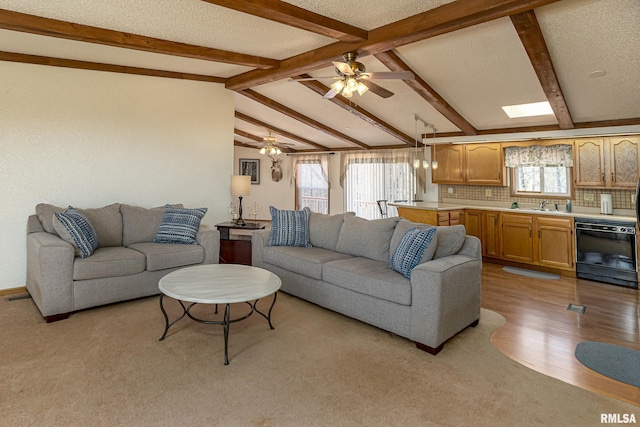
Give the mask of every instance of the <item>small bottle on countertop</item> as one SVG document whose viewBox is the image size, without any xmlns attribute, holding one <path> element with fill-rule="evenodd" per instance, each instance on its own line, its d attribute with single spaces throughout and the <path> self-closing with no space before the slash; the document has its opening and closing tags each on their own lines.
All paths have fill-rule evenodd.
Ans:
<svg viewBox="0 0 640 427">
<path fill-rule="evenodd" d="M 571 212 L 572 210 L 571 204 L 571 200 L 567 200 L 566 205 L 566 212 Z"/>
</svg>

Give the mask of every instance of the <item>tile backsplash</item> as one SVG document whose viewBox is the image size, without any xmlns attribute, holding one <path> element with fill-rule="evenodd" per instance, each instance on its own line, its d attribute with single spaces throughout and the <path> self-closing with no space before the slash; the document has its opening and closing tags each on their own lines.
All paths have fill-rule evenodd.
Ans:
<svg viewBox="0 0 640 427">
<path fill-rule="evenodd" d="M 504 202 L 533 203 L 538 203 L 548 198 L 542 197 L 518 197 L 510 196 L 510 187 L 465 185 L 454 185 L 440 184 L 438 187 L 438 197 L 440 201 L 444 199 L 459 199 Z M 575 193 L 572 202 L 573 206 L 593 208 L 600 208 L 600 193 L 608 193 L 612 195 L 612 201 L 613 209 L 635 209 L 635 203 L 632 203 L 632 195 L 635 195 L 635 190 L 583 189 L 575 189 Z M 557 200 L 560 205 L 564 206 L 565 200 L 549 199 L 549 203 L 552 204 Z M 449 192 L 449 188 L 453 189 L 452 193 Z M 487 194 L 489 190 L 490 195 Z"/>
</svg>

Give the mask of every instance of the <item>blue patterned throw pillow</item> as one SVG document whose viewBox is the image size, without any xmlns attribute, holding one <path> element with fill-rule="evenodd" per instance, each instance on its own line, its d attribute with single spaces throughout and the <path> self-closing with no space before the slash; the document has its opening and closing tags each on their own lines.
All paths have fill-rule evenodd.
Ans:
<svg viewBox="0 0 640 427">
<path fill-rule="evenodd" d="M 200 225 L 201 221 L 208 209 L 204 208 L 190 209 L 174 207 L 170 205 L 166 205 L 162 221 L 153 242 L 158 243 L 191 244 L 197 244 L 196 238 Z"/>
<path fill-rule="evenodd" d="M 310 247 L 309 238 L 309 222 L 310 212 L 309 208 L 305 208 L 299 211 L 291 210 L 279 210 L 270 205 L 270 210 L 272 218 L 272 223 L 271 236 L 267 246 L 287 246 Z"/>
<path fill-rule="evenodd" d="M 412 269 L 419 264 L 424 253 L 431 243 L 436 233 L 437 228 L 434 227 L 423 230 L 418 229 L 414 226 L 406 231 L 392 256 L 390 268 L 402 274 L 407 278 L 410 278 Z"/>
<path fill-rule="evenodd" d="M 58 229 L 60 236 L 66 241 L 73 244 L 76 248 L 76 254 L 82 258 L 87 258 L 96 250 L 99 244 L 99 240 L 96 231 L 84 214 L 69 206 L 69 208 L 63 212 L 54 214 L 58 221 L 64 226 L 64 230 Z"/>
</svg>

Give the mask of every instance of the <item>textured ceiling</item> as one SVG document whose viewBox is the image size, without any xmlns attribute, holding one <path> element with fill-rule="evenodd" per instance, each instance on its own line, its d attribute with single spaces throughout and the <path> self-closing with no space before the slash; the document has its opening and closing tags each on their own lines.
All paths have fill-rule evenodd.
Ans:
<svg viewBox="0 0 640 427">
<path fill-rule="evenodd" d="M 636 0 L 562 0 L 534 9 L 570 116 L 577 129 L 559 130 L 559 120 L 554 115 L 509 120 L 500 107 L 504 105 L 543 101 L 548 98 L 510 17 L 503 17 L 408 44 L 400 43 L 393 52 L 420 78 L 443 98 L 453 112 L 483 135 L 465 135 L 457 125 L 402 81 L 378 80 L 378 84 L 396 94 L 385 100 L 371 92 L 351 98 L 351 103 L 377 119 L 377 123 L 356 116 L 299 83 L 280 77 L 271 82 L 251 85 L 252 91 L 367 146 L 408 146 L 383 128 L 388 126 L 410 138 L 426 130 L 420 122 L 416 127 L 415 115 L 435 127 L 438 134 L 436 142 L 510 139 L 640 131 L 640 3 Z M 312 61 L 319 49 L 337 43 L 336 39 L 199 0 L 66 0 L 46 1 L 0 0 L 0 9 L 149 37 L 277 60 L 283 60 L 307 53 L 306 60 Z M 177 56 L 0 29 L 0 51 L 217 77 L 225 79 L 252 72 L 251 66 Z M 387 25 L 390 31 L 403 27 L 397 21 L 449 4 L 452 0 L 286 0 L 289 4 L 367 31 Z M 356 144 L 317 129 L 240 94 L 236 94 L 236 111 L 266 124 L 261 126 L 236 118 L 236 128 L 261 138 L 274 128 L 332 149 L 359 148 Z M 370 72 L 390 71 L 379 59 L 369 55 L 359 59 Z M 308 73 L 315 77 L 336 75 L 327 58 L 323 65 L 309 67 Z M 318 148 L 276 133 L 278 139 L 304 150 Z M 460 11 L 488 0 L 460 0 Z M 582 122 L 603 122 L 602 126 L 583 128 Z M 598 79 L 589 76 L 596 69 L 607 73 Z M 252 143 L 249 138 L 236 136 L 238 143 Z M 321 79 L 321 84 L 330 85 L 332 79 Z M 632 119 L 618 127 L 620 119 Z M 346 42 L 343 54 L 351 46 Z M 518 128 L 533 132 L 519 132 Z"/>
</svg>

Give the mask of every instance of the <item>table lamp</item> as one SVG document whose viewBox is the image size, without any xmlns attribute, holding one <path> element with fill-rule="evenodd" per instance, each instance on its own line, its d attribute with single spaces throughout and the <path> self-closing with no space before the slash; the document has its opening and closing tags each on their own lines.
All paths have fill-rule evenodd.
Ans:
<svg viewBox="0 0 640 427">
<path fill-rule="evenodd" d="M 236 225 L 246 225 L 246 223 L 242 217 L 242 197 L 250 195 L 251 180 L 251 176 L 247 175 L 231 175 L 231 195 L 239 197 L 239 203 L 238 218 L 235 222 Z"/>
</svg>

